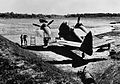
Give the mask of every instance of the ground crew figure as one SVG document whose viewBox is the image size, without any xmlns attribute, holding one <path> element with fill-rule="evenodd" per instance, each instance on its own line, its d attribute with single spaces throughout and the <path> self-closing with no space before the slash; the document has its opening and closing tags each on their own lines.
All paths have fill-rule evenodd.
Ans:
<svg viewBox="0 0 120 84">
<path fill-rule="evenodd" d="M 27 35 L 23 35 L 23 37 L 24 45 L 27 46 Z"/>
<path fill-rule="evenodd" d="M 39 19 L 39 22 L 42 23 L 40 29 L 44 31 L 43 34 L 44 38 L 43 36 L 44 46 L 45 47 L 47 47 L 50 39 L 50 35 L 51 33 L 50 28 L 46 25 L 48 24 L 45 24 L 49 22 L 44 19 Z"/>
<path fill-rule="evenodd" d="M 43 34 L 44 38 L 43 36 L 44 46 L 46 46 L 47 48 L 50 38 L 49 34 L 47 34 L 47 31 L 46 33 L 44 29 L 47 28 L 46 24 L 44 23 L 41 25 L 41 29 L 44 30 Z"/>
<path fill-rule="evenodd" d="M 23 46 L 23 35 L 21 34 L 20 38 L 21 42 L 21 46 Z"/>
<path fill-rule="evenodd" d="M 43 36 L 44 46 L 42 47 L 46 48 L 48 45 L 49 41 L 51 38 L 51 33 L 50 26 L 49 26 L 54 20 L 49 21 L 49 22 L 44 19 L 45 18 L 41 18 L 39 19 L 40 25 L 36 24 L 32 24 L 35 26 L 40 27 L 40 30 L 43 30 Z"/>
</svg>

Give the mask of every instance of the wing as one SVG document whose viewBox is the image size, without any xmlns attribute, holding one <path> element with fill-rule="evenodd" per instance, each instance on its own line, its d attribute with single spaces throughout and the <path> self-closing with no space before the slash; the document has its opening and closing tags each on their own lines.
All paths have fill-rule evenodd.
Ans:
<svg viewBox="0 0 120 84">
<path fill-rule="evenodd" d="M 86 36 L 87 33 L 84 32 L 80 29 L 74 29 L 75 34 L 79 37 L 84 36 Z"/>
<path fill-rule="evenodd" d="M 98 35 L 103 34 L 109 32 L 110 32 L 115 28 L 108 26 L 102 26 L 102 27 L 88 28 L 85 29 L 85 26 L 84 28 L 87 32 L 87 33 L 82 30 L 79 28 L 74 29 L 75 34 L 80 37 L 83 36 L 83 37 L 87 35 L 86 34 L 90 31 L 92 32 L 92 35 Z"/>
<path fill-rule="evenodd" d="M 70 41 L 62 40 L 57 40 L 57 43 L 61 45 L 65 45 L 78 48 L 80 47 L 82 43 Z"/>
<path fill-rule="evenodd" d="M 109 26 L 112 26 L 114 28 L 120 28 L 120 23 L 116 24 L 109 24 Z"/>
<path fill-rule="evenodd" d="M 103 27 L 98 27 L 89 29 L 89 31 L 91 31 L 93 35 L 97 35 L 102 34 L 109 32 L 110 32 L 115 28 L 108 26 L 101 26 Z"/>
<path fill-rule="evenodd" d="M 99 39 L 95 40 L 94 38 L 93 43 L 93 47 L 96 48 L 104 45 L 107 44 L 111 43 L 115 41 L 114 39 Z M 62 40 L 57 40 L 57 44 L 58 43 L 61 45 L 65 45 L 78 48 L 80 47 L 82 43 L 70 41 Z"/>
<path fill-rule="evenodd" d="M 97 38 L 96 40 L 96 37 L 93 41 L 93 47 L 96 48 L 100 47 L 107 44 L 114 42 L 115 40 L 110 38 L 106 39 L 101 39 Z"/>
</svg>

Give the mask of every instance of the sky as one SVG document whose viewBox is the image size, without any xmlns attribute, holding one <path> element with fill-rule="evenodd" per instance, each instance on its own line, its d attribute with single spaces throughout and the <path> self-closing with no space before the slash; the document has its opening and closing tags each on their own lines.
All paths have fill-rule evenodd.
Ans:
<svg viewBox="0 0 120 84">
<path fill-rule="evenodd" d="M 23 14 L 27 13 L 30 14 L 34 13 L 37 14 L 60 14 L 58 15 L 64 14 L 62 15 L 66 14 L 87 13 L 120 13 L 120 0 L 0 0 L 0 12 L 4 13 L 5 12 L 24 13 Z"/>
</svg>

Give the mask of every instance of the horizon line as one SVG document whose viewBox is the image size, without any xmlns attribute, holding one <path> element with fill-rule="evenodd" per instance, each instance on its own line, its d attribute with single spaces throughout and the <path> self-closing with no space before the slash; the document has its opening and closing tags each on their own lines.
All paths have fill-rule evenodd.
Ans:
<svg viewBox="0 0 120 84">
<path fill-rule="evenodd" d="M 48 13 L 50 14 L 44 13 L 22 13 L 14 12 L 10 11 L 12 12 L 0 12 L 1 13 L 8 13 L 21 14 L 36 14 L 49 15 L 63 15 L 76 14 L 120 14 L 120 13 L 115 12 L 117 13 L 112 12 L 114 13 L 108 12 L 93 12 L 95 13 L 91 12 L 81 13 L 73 13 L 61 14 L 56 14 L 52 13 L 54 14 L 50 13 L 52 14 Z"/>
</svg>

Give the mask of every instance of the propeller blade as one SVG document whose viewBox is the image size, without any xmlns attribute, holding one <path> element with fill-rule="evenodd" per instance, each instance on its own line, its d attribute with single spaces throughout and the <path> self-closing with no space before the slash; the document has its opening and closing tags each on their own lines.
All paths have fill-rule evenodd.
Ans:
<svg viewBox="0 0 120 84">
<path fill-rule="evenodd" d="M 85 72 L 86 66 L 83 68 L 83 72 Z"/>
<path fill-rule="evenodd" d="M 55 20 L 51 20 L 47 25 L 48 26 Z"/>
<path fill-rule="evenodd" d="M 40 25 L 33 23 L 34 26 L 41 27 Z"/>
<path fill-rule="evenodd" d="M 79 15 L 77 22 L 78 24 L 80 20 L 80 16 Z"/>
</svg>

